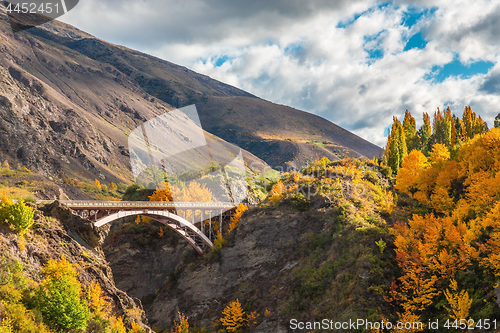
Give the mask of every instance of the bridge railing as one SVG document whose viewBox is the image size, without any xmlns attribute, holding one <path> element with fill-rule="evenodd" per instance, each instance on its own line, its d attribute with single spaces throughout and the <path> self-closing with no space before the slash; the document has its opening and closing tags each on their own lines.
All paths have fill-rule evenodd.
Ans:
<svg viewBox="0 0 500 333">
<path fill-rule="evenodd" d="M 59 200 L 60 203 L 70 208 L 83 209 L 116 209 L 139 208 L 152 208 L 175 209 L 193 209 L 197 208 L 216 209 L 234 208 L 233 203 L 223 202 L 162 202 L 140 201 L 104 201 L 82 200 Z M 49 204 L 54 201 L 41 200 L 37 203 L 45 204 Z"/>
</svg>

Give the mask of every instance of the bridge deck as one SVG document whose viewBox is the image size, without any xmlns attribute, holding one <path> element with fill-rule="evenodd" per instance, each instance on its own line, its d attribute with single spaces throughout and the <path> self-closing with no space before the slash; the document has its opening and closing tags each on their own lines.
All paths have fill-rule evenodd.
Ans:
<svg viewBox="0 0 500 333">
<path fill-rule="evenodd" d="M 111 209 L 115 210 L 118 209 L 122 210 L 131 209 L 147 209 L 151 208 L 160 209 L 234 209 L 235 207 L 232 203 L 222 202 L 200 202 L 161 202 L 139 201 L 104 201 L 82 200 L 60 200 L 59 202 L 72 209 Z M 41 200 L 37 203 L 45 204 L 49 204 L 53 202 L 48 200 Z"/>
</svg>

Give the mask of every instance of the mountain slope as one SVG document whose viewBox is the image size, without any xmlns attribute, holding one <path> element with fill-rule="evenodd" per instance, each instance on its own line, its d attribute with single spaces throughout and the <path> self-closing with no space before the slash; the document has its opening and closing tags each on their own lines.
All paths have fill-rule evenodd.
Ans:
<svg viewBox="0 0 500 333">
<path fill-rule="evenodd" d="M 15 40 L 28 41 L 30 49 L 24 48 L 19 65 L 74 103 L 123 131 L 131 128 L 126 121 L 138 122 L 149 119 L 160 111 L 196 103 L 204 129 L 228 141 L 241 146 L 275 166 L 302 166 L 308 160 L 323 156 L 335 159 L 343 157 L 380 156 L 382 149 L 322 118 L 293 108 L 268 102 L 241 90 L 179 66 L 143 53 L 107 43 L 62 23 L 54 21 L 15 35 Z M 132 119 L 122 119 L 116 109 L 130 113 Z"/>
<path fill-rule="evenodd" d="M 34 29 L 38 34 L 54 32 L 60 38 L 73 41 L 92 37 L 67 25 L 54 21 L 47 24 L 51 29 L 36 28 L 15 34 L 11 31 L 3 8 L 0 12 L 0 117 L 0 162 L 7 161 L 12 167 L 19 163 L 45 175 L 62 179 L 76 178 L 83 180 L 101 179 L 106 182 L 127 183 L 133 181 L 130 166 L 128 147 L 128 134 L 145 121 L 171 110 L 172 106 L 149 95 L 133 80 L 112 66 L 95 60 L 51 40 L 31 33 Z M 251 154 L 244 152 L 248 165 L 253 163 L 265 167 L 265 163 Z M 206 133 L 208 142 L 224 142 L 217 137 Z"/>
</svg>

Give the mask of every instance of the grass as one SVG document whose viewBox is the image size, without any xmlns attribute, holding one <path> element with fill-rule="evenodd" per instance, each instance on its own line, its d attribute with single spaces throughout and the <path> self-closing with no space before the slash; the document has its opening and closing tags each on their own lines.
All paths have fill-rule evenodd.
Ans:
<svg viewBox="0 0 500 333">
<path fill-rule="evenodd" d="M 310 142 L 324 148 L 325 146 L 325 144 L 323 142 L 315 141 Z"/>
<path fill-rule="evenodd" d="M 34 201 L 35 199 L 32 193 L 28 190 L 24 188 L 11 187 L 9 188 L 1 188 L 0 186 L 0 197 L 2 197 L 5 195 L 10 198 L 16 200 L 22 199 L 25 201 Z"/>
</svg>

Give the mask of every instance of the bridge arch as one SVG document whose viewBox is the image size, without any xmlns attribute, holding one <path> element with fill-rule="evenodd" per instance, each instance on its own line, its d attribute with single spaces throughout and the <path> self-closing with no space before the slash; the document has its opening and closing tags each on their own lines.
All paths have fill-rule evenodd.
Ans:
<svg viewBox="0 0 500 333">
<path fill-rule="evenodd" d="M 124 217 L 138 215 L 147 217 L 159 222 L 169 227 L 179 234 L 200 254 L 204 253 L 203 247 L 207 246 L 213 249 L 213 244 L 209 238 L 190 222 L 180 216 L 165 210 L 128 210 L 124 211 L 119 211 L 103 217 L 95 221 L 94 224 L 96 227 L 100 227 L 106 224 Z"/>
</svg>

